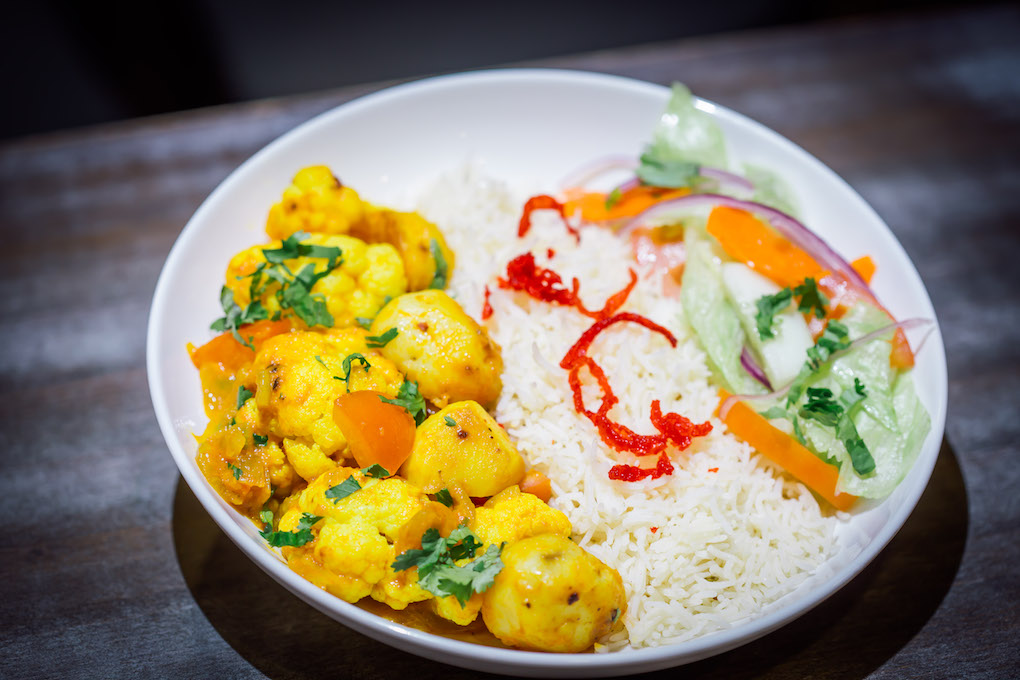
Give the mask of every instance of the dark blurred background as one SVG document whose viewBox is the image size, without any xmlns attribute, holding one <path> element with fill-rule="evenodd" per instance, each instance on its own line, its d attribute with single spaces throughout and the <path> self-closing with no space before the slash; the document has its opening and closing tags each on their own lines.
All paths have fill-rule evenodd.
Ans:
<svg viewBox="0 0 1020 680">
<path fill-rule="evenodd" d="M 6 7 L 0 25 L 0 57 L 8 94 L 0 111 L 0 139 L 179 110 L 312 91 L 377 80 L 406 78 L 585 51 L 720 32 L 840 18 L 880 12 L 901 12 L 960 3 L 925 0 L 744 0 L 673 2 L 591 0 L 571 3 L 530 0 L 507 2 L 344 2 L 228 0 L 177 0 L 158 4 L 120 0 L 95 3 L 39 0 Z"/>
</svg>

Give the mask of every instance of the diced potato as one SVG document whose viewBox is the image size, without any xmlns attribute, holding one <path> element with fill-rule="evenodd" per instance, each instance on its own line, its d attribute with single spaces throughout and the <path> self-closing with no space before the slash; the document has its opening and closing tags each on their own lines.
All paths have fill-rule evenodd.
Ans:
<svg viewBox="0 0 1020 680">
<path fill-rule="evenodd" d="M 503 365 L 499 347 L 477 323 L 452 299 L 442 291 L 426 290 L 400 296 L 388 303 L 375 318 L 370 329 L 373 336 L 380 336 L 392 327 L 398 329 L 398 335 L 381 349 L 382 354 L 400 368 L 410 380 L 416 381 L 423 397 L 441 408 L 455 401 L 472 400 L 487 408 L 494 406 L 502 389 L 501 376 Z"/>
<path fill-rule="evenodd" d="M 451 404 L 430 417 L 418 427 L 411 455 L 401 468 L 401 474 L 411 483 L 429 493 L 435 493 L 452 482 L 459 483 L 471 497 L 489 497 L 521 481 L 524 475 L 524 461 L 505 432 L 476 401 L 464 401 Z"/>
</svg>

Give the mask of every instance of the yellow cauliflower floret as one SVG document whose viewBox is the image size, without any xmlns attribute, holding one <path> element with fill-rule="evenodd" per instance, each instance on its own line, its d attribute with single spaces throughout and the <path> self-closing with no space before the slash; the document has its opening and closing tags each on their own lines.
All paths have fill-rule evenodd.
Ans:
<svg viewBox="0 0 1020 680">
<path fill-rule="evenodd" d="M 480 593 L 474 593 L 462 608 L 455 596 L 437 597 L 433 599 L 429 603 L 433 612 L 439 616 L 460 625 L 465 626 L 473 622 L 478 616 L 481 610 L 484 596 Z M 461 560 L 458 564 L 465 563 L 471 560 Z"/>
<path fill-rule="evenodd" d="M 421 491 L 400 478 L 376 479 L 368 477 L 357 468 L 338 467 L 320 476 L 301 492 L 294 511 L 323 516 L 342 523 L 358 521 L 372 527 L 391 541 L 395 541 L 401 527 L 426 506 L 428 499 Z M 361 489 L 343 498 L 337 499 L 328 498 L 326 494 L 329 489 L 342 483 L 350 477 L 358 481 Z"/>
<path fill-rule="evenodd" d="M 429 288 L 434 281 L 437 271 L 437 260 L 432 244 L 434 240 L 444 263 L 447 281 L 454 270 L 455 257 L 438 227 L 416 213 L 400 212 L 365 204 L 364 219 L 351 224 L 350 234 L 371 243 L 388 243 L 395 247 L 403 262 L 408 282 L 408 290 L 414 291 Z"/>
<path fill-rule="evenodd" d="M 291 185 L 284 190 L 281 201 L 272 206 L 267 219 L 266 232 L 273 239 L 283 239 L 299 231 L 335 234 L 349 233 L 351 224 L 362 220 L 364 212 L 362 201 L 354 190 L 341 184 L 326 166 L 312 166 L 300 170 L 293 179 Z"/>
<path fill-rule="evenodd" d="M 338 575 L 346 576 L 352 581 L 351 586 L 342 597 L 347 601 L 354 602 L 370 594 L 374 585 L 386 575 L 387 568 L 394 558 L 392 547 L 378 531 L 370 525 L 357 521 L 342 523 L 326 518 L 314 544 L 314 555 L 324 568 Z"/>
<path fill-rule="evenodd" d="M 572 531 L 569 519 L 562 512 L 551 507 L 532 494 L 521 492 L 517 486 L 511 486 L 490 499 L 482 507 L 477 508 L 471 527 L 474 534 L 485 544 L 512 543 L 528 537 L 544 534 L 554 534 L 568 538 Z"/>
<path fill-rule="evenodd" d="M 253 363 L 256 386 L 253 402 L 258 406 L 261 422 L 266 431 L 282 439 L 287 458 L 298 474 L 309 481 L 336 464 L 330 459 L 346 446 L 346 440 L 333 418 L 334 401 L 340 395 L 354 390 L 371 389 L 395 398 L 403 381 L 402 374 L 378 352 L 367 348 L 364 329 L 351 329 L 326 333 L 302 331 L 283 334 L 269 339 L 262 346 Z M 355 352 L 363 354 L 369 364 L 368 368 L 359 360 L 352 361 L 350 376 L 346 382 L 337 378 L 346 377 L 342 367 L 344 359 Z"/>
<path fill-rule="evenodd" d="M 302 244 L 339 248 L 341 255 L 340 264 L 313 284 L 311 290 L 312 295 L 321 295 L 335 327 L 351 326 L 357 317 L 373 318 L 387 299 L 399 296 L 408 290 L 402 259 L 393 246 L 386 244 L 367 244 L 360 239 L 339 235 L 313 234 L 299 242 Z M 235 303 L 243 308 L 252 301 L 251 294 L 253 275 L 257 278 L 258 299 L 271 317 L 279 311 L 283 317 L 299 319 L 292 309 L 282 309 L 276 293 L 282 289 L 279 282 L 258 271 L 259 266 L 268 264 L 264 251 L 280 249 L 281 241 L 275 241 L 270 244 L 249 248 L 235 255 L 229 263 L 225 278 L 226 286 L 232 291 Z M 323 257 L 300 256 L 286 260 L 283 264 L 295 275 L 311 263 L 318 275 L 326 270 L 330 260 Z M 291 276 L 282 271 L 285 278 L 290 280 Z"/>
</svg>

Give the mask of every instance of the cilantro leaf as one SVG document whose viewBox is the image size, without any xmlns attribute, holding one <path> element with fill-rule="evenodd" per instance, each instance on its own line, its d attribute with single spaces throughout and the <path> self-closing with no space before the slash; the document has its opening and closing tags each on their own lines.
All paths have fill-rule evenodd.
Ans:
<svg viewBox="0 0 1020 680">
<path fill-rule="evenodd" d="M 325 492 L 325 497 L 329 499 L 333 500 L 334 504 L 358 491 L 362 488 L 358 481 L 353 476 L 349 476 L 346 480 L 339 484 L 331 487 Z"/>
<path fill-rule="evenodd" d="M 448 488 L 444 488 L 435 493 L 435 500 L 440 503 L 448 507 L 452 507 L 454 503 L 451 493 Z"/>
<path fill-rule="evenodd" d="M 356 323 L 362 328 L 368 331 L 374 319 L 366 317 L 355 317 Z"/>
<path fill-rule="evenodd" d="M 295 531 L 272 531 L 272 514 L 267 510 L 263 510 L 259 517 L 267 524 L 260 534 L 272 547 L 299 547 L 311 542 L 315 538 L 311 530 L 314 525 L 323 518 L 309 513 L 303 513 Z M 266 513 L 269 513 L 269 522 L 266 521 Z"/>
<path fill-rule="evenodd" d="M 643 184 L 659 187 L 672 188 L 693 187 L 702 181 L 700 174 L 700 167 L 697 163 L 667 158 L 655 149 L 649 148 L 640 156 L 640 165 L 635 172 Z"/>
<path fill-rule="evenodd" d="M 457 425 L 456 421 L 451 417 L 447 415 L 444 418 L 445 425 L 451 427 L 456 427 Z"/>
<path fill-rule="evenodd" d="M 381 401 L 399 406 L 408 411 L 414 418 L 417 425 L 421 424 L 427 416 L 425 401 L 421 395 L 417 383 L 405 379 L 401 386 L 396 399 L 391 399 L 378 395 Z"/>
<path fill-rule="evenodd" d="M 418 585 L 439 597 L 454 596 L 463 607 L 474 592 L 483 592 L 490 587 L 503 565 L 500 555 L 505 544 L 489 546 L 485 553 L 475 558 L 478 550 L 482 545 L 465 525 L 461 525 L 446 538 L 442 538 L 434 527 L 426 530 L 422 537 L 422 549 L 410 549 L 398 556 L 391 566 L 397 571 L 416 567 L 418 571 Z M 458 566 L 455 561 L 476 558 L 464 564 Z"/>
<path fill-rule="evenodd" d="M 240 467 L 232 463 L 228 463 L 228 467 L 232 473 L 235 480 L 239 480 L 241 478 L 243 471 Z"/>
<path fill-rule="evenodd" d="M 224 285 L 221 289 L 220 300 L 221 306 L 224 312 L 224 316 L 213 321 L 209 328 L 213 330 L 220 332 L 229 330 L 236 341 L 254 351 L 254 346 L 251 335 L 247 340 L 240 335 L 238 328 L 243 325 L 266 319 L 269 314 L 258 300 L 253 301 L 242 310 L 236 303 L 232 291 Z"/>
<path fill-rule="evenodd" d="M 608 194 L 604 204 L 606 211 L 610 210 L 622 199 L 622 192 L 619 187 L 616 187 Z"/>
<path fill-rule="evenodd" d="M 253 434 L 253 440 L 255 444 L 259 446 L 265 446 L 268 442 L 268 436 L 261 435 L 256 433 L 257 434 Z"/>
<path fill-rule="evenodd" d="M 815 420 L 826 426 L 835 426 L 844 412 L 843 407 L 832 399 L 833 395 L 831 390 L 824 388 L 807 388 L 808 402 L 798 410 L 801 417 Z"/>
<path fill-rule="evenodd" d="M 845 445 L 855 472 L 859 475 L 871 474 L 875 467 L 875 461 L 866 444 L 860 436 L 852 419 L 853 412 L 863 399 L 867 397 L 865 386 L 855 377 L 854 388 L 844 390 L 837 401 L 833 400 L 833 392 L 825 388 L 807 388 L 808 402 L 798 410 L 801 417 L 813 419 L 828 427 L 834 427 L 837 438 Z"/>
<path fill-rule="evenodd" d="M 774 322 L 774 316 L 788 306 L 792 297 L 792 291 L 787 287 L 775 294 L 763 296 L 756 301 L 757 312 L 756 319 L 756 325 L 759 336 L 762 340 L 775 337 L 772 327 Z"/>
<path fill-rule="evenodd" d="M 431 289 L 445 289 L 448 279 L 448 266 L 441 248 L 437 240 L 434 238 L 430 240 L 430 248 L 431 254 L 435 262 L 435 273 L 433 278 L 428 287 Z"/>
<path fill-rule="evenodd" d="M 802 284 L 793 289 L 793 294 L 799 297 L 798 309 L 800 312 L 807 313 L 813 312 L 816 318 L 821 319 L 825 317 L 826 311 L 826 307 L 829 302 L 828 298 L 818 289 L 817 284 L 814 278 L 807 277 Z"/>
<path fill-rule="evenodd" d="M 396 327 L 393 327 L 378 336 L 366 336 L 366 343 L 368 348 L 381 348 L 386 346 L 391 341 L 398 336 L 399 332 Z"/>
<path fill-rule="evenodd" d="M 240 384 L 238 391 L 236 401 L 236 407 L 239 411 L 243 406 L 254 394 L 252 391 L 248 390 L 246 386 Z"/>
<path fill-rule="evenodd" d="M 392 474 L 379 464 L 373 464 L 361 470 L 366 476 L 374 478 L 383 478 L 388 477 Z"/>
<path fill-rule="evenodd" d="M 344 377 L 340 379 L 345 382 L 349 382 L 353 361 L 360 361 L 365 369 L 366 371 L 371 368 L 371 366 L 367 359 L 360 353 L 352 353 L 343 359 L 342 368 L 344 373 Z"/>
<path fill-rule="evenodd" d="M 835 320 L 830 320 L 815 345 L 807 350 L 807 360 L 792 383 L 787 396 L 787 406 L 791 406 L 798 401 L 807 383 L 815 372 L 835 353 L 849 347 L 851 343 L 848 337 L 849 332 L 846 326 Z"/>
</svg>

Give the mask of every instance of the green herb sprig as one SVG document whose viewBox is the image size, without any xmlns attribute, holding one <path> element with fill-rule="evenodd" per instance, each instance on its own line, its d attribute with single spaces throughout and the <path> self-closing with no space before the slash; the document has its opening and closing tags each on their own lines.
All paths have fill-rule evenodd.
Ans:
<svg viewBox="0 0 1020 680">
<path fill-rule="evenodd" d="M 324 517 L 313 515 L 309 513 L 303 513 L 295 531 L 276 531 L 272 530 L 273 520 L 273 513 L 267 509 L 260 512 L 260 518 L 266 526 L 259 533 L 268 543 L 272 547 L 300 547 L 314 540 L 314 536 L 311 530 L 314 525 Z"/>
<path fill-rule="evenodd" d="M 490 545 L 482 555 L 475 557 L 482 544 L 465 525 L 461 525 L 445 538 L 441 537 L 437 529 L 433 528 L 426 530 L 422 537 L 422 549 L 410 549 L 400 554 L 391 566 L 396 572 L 416 567 L 418 571 L 418 585 L 438 597 L 454 596 L 463 608 L 473 593 L 483 593 L 493 584 L 495 577 L 504 566 L 500 556 L 505 544 Z M 476 558 L 458 567 L 455 561 Z"/>
<path fill-rule="evenodd" d="M 393 400 L 381 395 L 379 397 L 381 401 L 399 406 L 403 408 L 409 412 L 415 420 L 417 426 L 424 421 L 427 416 L 425 399 L 421 396 L 417 383 L 405 379 L 400 388 L 397 397 Z"/>
</svg>

